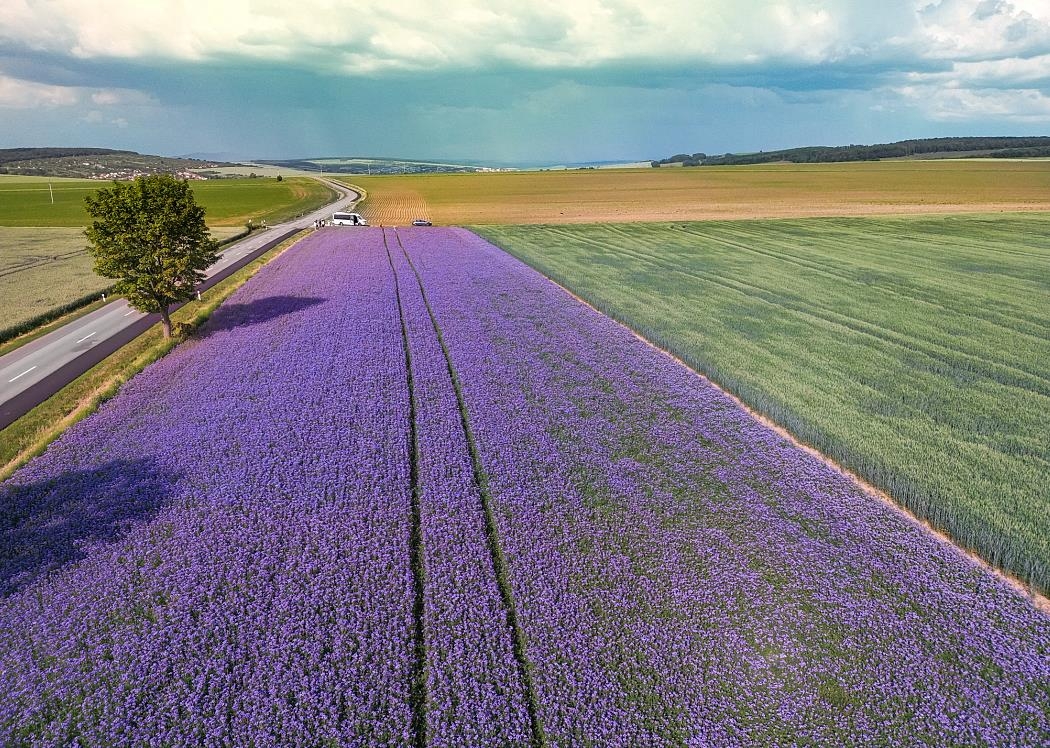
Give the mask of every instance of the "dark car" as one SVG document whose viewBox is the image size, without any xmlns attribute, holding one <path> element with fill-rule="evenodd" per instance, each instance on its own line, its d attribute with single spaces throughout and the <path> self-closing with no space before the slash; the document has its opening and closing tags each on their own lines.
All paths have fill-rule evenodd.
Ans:
<svg viewBox="0 0 1050 748">
<path fill-rule="evenodd" d="M 433 225 L 431 221 L 426 219 L 416 219 L 412 221 L 412 226 L 431 226 Z"/>
</svg>

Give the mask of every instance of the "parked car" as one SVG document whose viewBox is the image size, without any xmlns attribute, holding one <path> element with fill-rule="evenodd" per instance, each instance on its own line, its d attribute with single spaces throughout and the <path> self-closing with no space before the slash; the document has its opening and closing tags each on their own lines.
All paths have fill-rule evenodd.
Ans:
<svg viewBox="0 0 1050 748">
<path fill-rule="evenodd" d="M 426 219 L 416 219 L 412 221 L 412 226 L 431 226 L 433 225 L 431 221 Z"/>
<path fill-rule="evenodd" d="M 334 212 L 330 223 L 337 226 L 344 225 L 367 226 L 367 222 L 359 213 L 343 212 Z"/>
</svg>

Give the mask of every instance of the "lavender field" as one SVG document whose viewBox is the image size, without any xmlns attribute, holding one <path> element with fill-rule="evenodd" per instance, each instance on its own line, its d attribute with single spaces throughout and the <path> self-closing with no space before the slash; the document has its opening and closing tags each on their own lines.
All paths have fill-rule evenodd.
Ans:
<svg viewBox="0 0 1050 748">
<path fill-rule="evenodd" d="M 149 368 L 0 487 L 0 745 L 616 746 L 665 745 L 1045 745 L 1050 742 L 1050 618 L 1002 581 L 756 421 L 713 387 L 492 245 L 461 229 L 324 229 L 268 265 L 219 310 L 201 335 Z"/>
</svg>

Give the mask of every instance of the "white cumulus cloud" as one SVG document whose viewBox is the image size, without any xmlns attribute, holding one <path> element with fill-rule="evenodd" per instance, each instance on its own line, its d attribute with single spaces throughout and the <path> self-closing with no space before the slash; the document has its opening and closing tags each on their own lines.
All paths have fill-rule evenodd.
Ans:
<svg viewBox="0 0 1050 748">
<path fill-rule="evenodd" d="M 473 67 L 500 63 L 530 67 L 585 67 L 614 62 L 698 62 L 723 65 L 786 59 L 809 63 L 839 60 L 906 43 L 947 51 L 993 49 L 992 35 L 1006 45 L 1039 37 L 1047 19 L 1008 3 L 980 11 L 989 0 L 949 0 L 922 7 L 913 0 L 884 0 L 879 3 L 851 0 L 569 0 L 358 0 L 351 2 L 303 0 L 293 3 L 270 0 L 181 0 L 177 2 L 129 0 L 7 0 L 0 8 L 0 44 L 71 55 L 76 58 L 161 59 L 192 61 L 235 58 L 276 60 L 353 73 L 443 67 Z M 977 23 L 970 18 L 976 13 L 988 16 Z"/>
<path fill-rule="evenodd" d="M 26 109 L 75 105 L 80 99 L 79 92 L 73 88 L 43 84 L 0 75 L 0 108 Z"/>
<path fill-rule="evenodd" d="M 961 61 L 999 58 L 1009 56 L 1022 56 L 1050 52 L 1050 3 L 1043 0 L 943 0 L 925 6 L 919 13 L 918 40 L 927 43 L 926 56 Z"/>
<path fill-rule="evenodd" d="M 64 107 L 70 107 L 88 103 L 98 107 L 118 108 L 133 105 L 137 106 L 152 103 L 150 97 L 137 91 L 125 89 L 110 89 L 55 85 L 20 79 L 0 73 L 0 109 L 34 109 Z"/>
<path fill-rule="evenodd" d="M 1004 122 L 1027 123 L 1050 122 L 1050 96 L 1038 89 L 1003 89 L 965 88 L 954 86 L 920 86 L 905 86 L 897 90 L 903 98 L 922 110 L 932 119 L 940 121 L 963 121 L 989 118 Z"/>
<path fill-rule="evenodd" d="M 752 71 L 772 79 L 782 70 L 817 71 L 809 87 L 833 89 L 850 76 L 868 76 L 860 85 L 892 93 L 943 117 L 1019 109 L 1017 116 L 1041 118 L 1050 75 L 1050 0 L 620 0 L 296 0 L 4 0 L 0 5 L 0 76 L 0 106 L 58 106 L 90 96 L 96 105 L 115 106 L 135 100 L 129 93 L 68 89 L 43 76 L 34 84 L 3 60 L 47 60 L 71 74 L 127 63 L 137 71 L 162 70 L 167 64 L 224 66 L 281 65 L 309 72 L 369 77 L 418 73 L 497 70 L 584 71 L 602 68 L 705 71 L 710 81 L 748 88 L 753 83 L 741 79 Z M 130 85 L 92 80 L 100 89 Z M 148 74 L 141 74 L 139 85 L 148 90 Z"/>
</svg>

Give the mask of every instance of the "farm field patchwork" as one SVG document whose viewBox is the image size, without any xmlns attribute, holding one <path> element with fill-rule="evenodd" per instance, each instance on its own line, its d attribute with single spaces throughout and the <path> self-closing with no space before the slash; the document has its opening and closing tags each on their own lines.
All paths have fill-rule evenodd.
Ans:
<svg viewBox="0 0 1050 748">
<path fill-rule="evenodd" d="M 481 233 L 716 381 L 748 403 L 991 561 L 1044 590 L 1050 589 L 1050 282 L 1050 217 L 1043 215 L 819 219 L 573 227 L 486 227 Z"/>
<path fill-rule="evenodd" d="M 1007 584 L 749 416 L 722 393 L 477 236 L 454 229 L 319 231 L 268 265 L 217 311 L 200 336 L 153 365 L 6 482 L 0 491 L 0 666 L 9 684 L 0 702 L 0 742 L 46 745 L 157 742 L 195 746 L 233 735 L 254 744 L 539 745 L 1042 744 L 1050 731 L 1050 619 Z"/>
<path fill-rule="evenodd" d="M 874 162 L 839 164 L 782 164 L 755 166 L 418 175 L 341 177 L 341 181 L 363 187 L 369 195 L 359 209 L 374 224 L 405 225 L 413 218 L 426 216 L 438 224 L 548 224 L 818 216 L 1020 211 L 1050 211 L 1050 161 L 986 161 Z"/>
<path fill-rule="evenodd" d="M 276 223 L 317 208 L 329 200 L 333 192 L 315 179 L 292 177 L 279 182 L 273 179 L 227 179 L 191 182 L 196 201 L 205 209 L 209 226 L 235 226 L 243 228 L 248 219 Z M 89 220 L 84 203 L 84 196 L 110 185 L 108 181 L 33 177 L 0 176 L 0 226 L 27 227 L 85 227 Z"/>
<path fill-rule="evenodd" d="M 0 226 L 0 330 L 15 326 L 86 296 L 99 293 L 112 285 L 113 281 L 96 275 L 83 231 L 79 228 L 24 228 Z M 221 240 L 244 230 L 236 227 L 212 227 L 212 237 Z"/>
</svg>

